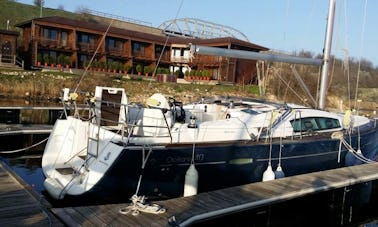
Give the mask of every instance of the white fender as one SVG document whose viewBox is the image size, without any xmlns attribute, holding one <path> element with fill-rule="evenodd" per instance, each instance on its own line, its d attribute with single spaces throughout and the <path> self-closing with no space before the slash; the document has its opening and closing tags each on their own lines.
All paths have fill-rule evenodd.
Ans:
<svg viewBox="0 0 378 227">
<path fill-rule="evenodd" d="M 184 193 L 184 197 L 188 196 L 195 195 L 197 194 L 198 184 L 198 177 L 199 179 L 198 173 L 194 165 L 195 164 L 191 164 L 186 173 L 185 178 Z"/>
<path fill-rule="evenodd" d="M 263 174 L 263 178 L 262 180 L 263 182 L 266 181 L 274 180 L 275 179 L 275 175 L 272 169 L 271 165 L 268 165 L 267 169 L 265 170 Z"/>
</svg>

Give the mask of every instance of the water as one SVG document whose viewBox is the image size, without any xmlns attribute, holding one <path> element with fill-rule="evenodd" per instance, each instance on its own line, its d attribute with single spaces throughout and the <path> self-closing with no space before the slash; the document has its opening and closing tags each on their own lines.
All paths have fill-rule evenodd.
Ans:
<svg viewBox="0 0 378 227">
<path fill-rule="evenodd" d="M 320 193 L 292 200 L 288 202 L 244 212 L 229 215 L 223 218 L 207 221 L 196 226 L 230 225 L 235 226 L 362 226 L 378 226 L 378 181 L 367 183 L 328 192 Z M 12 168 L 22 179 L 39 193 L 45 195 L 43 184 L 45 178 L 42 171 L 41 166 L 42 151 L 35 151 L 31 154 L 27 153 L 3 157 L 0 156 L 0 159 Z M 53 207 L 71 206 L 73 204 L 63 204 L 54 202 Z M 77 205 L 88 205 L 88 201 L 83 201 L 83 204 L 74 204 Z M 51 198 L 46 198 L 52 202 Z"/>
<path fill-rule="evenodd" d="M 42 155 L 35 154 L 37 155 L 16 156 L 12 157 L 0 157 L 0 161 L 1 160 L 11 167 L 14 172 L 19 176 L 36 191 L 41 194 L 44 189 L 43 182 L 45 178 L 41 166 L 41 159 Z M 42 154 L 42 151 L 39 153 Z"/>
</svg>

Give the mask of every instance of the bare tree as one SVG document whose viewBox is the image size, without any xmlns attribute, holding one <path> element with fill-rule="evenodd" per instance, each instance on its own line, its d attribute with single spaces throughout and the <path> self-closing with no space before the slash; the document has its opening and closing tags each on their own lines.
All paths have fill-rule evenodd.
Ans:
<svg viewBox="0 0 378 227">
<path fill-rule="evenodd" d="M 44 0 L 34 0 L 34 5 L 39 7 L 42 6 L 43 6 L 44 2 Z"/>
</svg>

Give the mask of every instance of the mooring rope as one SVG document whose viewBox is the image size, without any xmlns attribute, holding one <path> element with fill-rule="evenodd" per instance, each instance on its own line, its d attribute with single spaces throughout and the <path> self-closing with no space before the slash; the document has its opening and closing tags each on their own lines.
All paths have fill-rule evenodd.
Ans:
<svg viewBox="0 0 378 227">
<path fill-rule="evenodd" d="M 39 142 L 28 147 L 23 148 L 14 150 L 2 151 L 0 151 L 1 154 L 10 154 L 24 151 L 28 150 L 41 144 L 48 140 L 48 138 L 45 139 Z"/>
<path fill-rule="evenodd" d="M 365 163 L 371 163 L 376 162 L 372 160 L 363 156 L 360 149 L 359 149 L 356 151 L 344 138 L 342 134 L 343 133 L 334 133 L 332 136 L 332 138 L 336 138 L 340 140 L 339 149 L 338 162 L 340 162 L 341 153 L 342 149 L 342 145 L 354 156 L 361 161 Z"/>
<path fill-rule="evenodd" d="M 125 215 L 130 213 L 135 216 L 139 214 L 141 212 L 157 214 L 163 213 L 167 210 L 164 208 L 159 205 L 154 203 L 152 204 L 146 204 L 145 202 L 146 198 L 144 195 L 140 196 L 138 196 L 138 194 L 145 166 L 151 153 L 153 151 L 151 147 L 149 147 L 149 151 L 147 155 L 145 153 L 145 146 L 143 146 L 142 163 L 142 170 L 138 181 L 137 188 L 135 193 L 131 198 L 132 203 L 128 206 L 124 208 L 119 208 L 119 213 L 123 214 Z"/>
<path fill-rule="evenodd" d="M 118 209 L 120 213 L 125 215 L 131 212 L 131 214 L 135 216 L 139 214 L 141 212 L 157 214 L 163 213 L 166 211 L 165 208 L 164 208 L 157 204 L 145 204 L 145 200 L 146 198 L 145 196 L 141 196 L 133 195 L 131 199 L 132 200 L 132 204 L 125 208 Z"/>
</svg>

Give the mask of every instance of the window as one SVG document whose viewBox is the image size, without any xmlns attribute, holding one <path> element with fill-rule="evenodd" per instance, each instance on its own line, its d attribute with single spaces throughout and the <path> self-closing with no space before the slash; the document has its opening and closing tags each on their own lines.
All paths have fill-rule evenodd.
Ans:
<svg viewBox="0 0 378 227">
<path fill-rule="evenodd" d="M 111 51 L 113 52 L 115 51 L 119 53 L 122 52 L 123 46 L 123 41 L 112 38 L 107 38 L 106 41 L 106 49 L 107 51 Z"/>
<path fill-rule="evenodd" d="M 243 109 L 241 111 L 252 115 L 256 115 L 259 113 L 251 109 Z"/>
<path fill-rule="evenodd" d="M 142 51 L 143 47 L 141 43 L 133 43 L 133 51 Z"/>
<path fill-rule="evenodd" d="M 48 39 L 49 39 L 49 29 L 44 28 L 42 31 L 43 33 L 43 38 Z"/>
<path fill-rule="evenodd" d="M 94 45 L 94 40 L 95 40 L 93 35 L 92 35 L 81 33 L 82 34 L 78 34 L 78 42 L 83 43 L 88 43 L 86 44 Z"/>
<path fill-rule="evenodd" d="M 88 35 L 84 34 L 81 34 L 80 38 L 80 42 L 86 43 L 90 42 L 89 41 Z"/>
<path fill-rule="evenodd" d="M 115 47 L 117 49 L 121 51 L 123 46 L 123 42 L 119 40 L 116 40 Z"/>
<path fill-rule="evenodd" d="M 338 119 L 319 117 L 311 117 L 309 118 L 305 118 L 293 120 L 291 122 L 294 132 L 298 132 L 303 131 L 301 132 L 312 131 L 326 130 L 340 128 L 340 123 Z"/>
<path fill-rule="evenodd" d="M 44 39 L 57 40 L 58 35 L 56 34 L 58 34 L 57 30 L 54 29 L 42 28 L 42 35 Z"/>
<path fill-rule="evenodd" d="M 115 45 L 115 40 L 113 39 L 107 39 L 107 49 L 109 50 L 110 49 L 114 49 Z"/>
<path fill-rule="evenodd" d="M 57 30 L 50 30 L 50 39 L 56 40 L 57 38 L 57 33 L 58 35 Z"/>
<path fill-rule="evenodd" d="M 68 33 L 66 32 L 62 32 L 61 36 L 62 42 L 62 46 L 66 46 L 67 44 Z"/>
<path fill-rule="evenodd" d="M 142 43 L 136 42 L 135 41 L 132 45 L 132 51 L 133 55 L 138 56 L 143 56 L 145 53 L 145 47 Z"/>
<path fill-rule="evenodd" d="M 89 59 L 90 59 L 88 55 L 80 54 L 79 57 L 79 66 L 84 67 L 85 67 L 85 64 L 88 63 Z"/>
<path fill-rule="evenodd" d="M 135 51 L 144 52 L 145 47 L 144 46 L 142 43 L 133 43 L 133 50 Z"/>
</svg>

